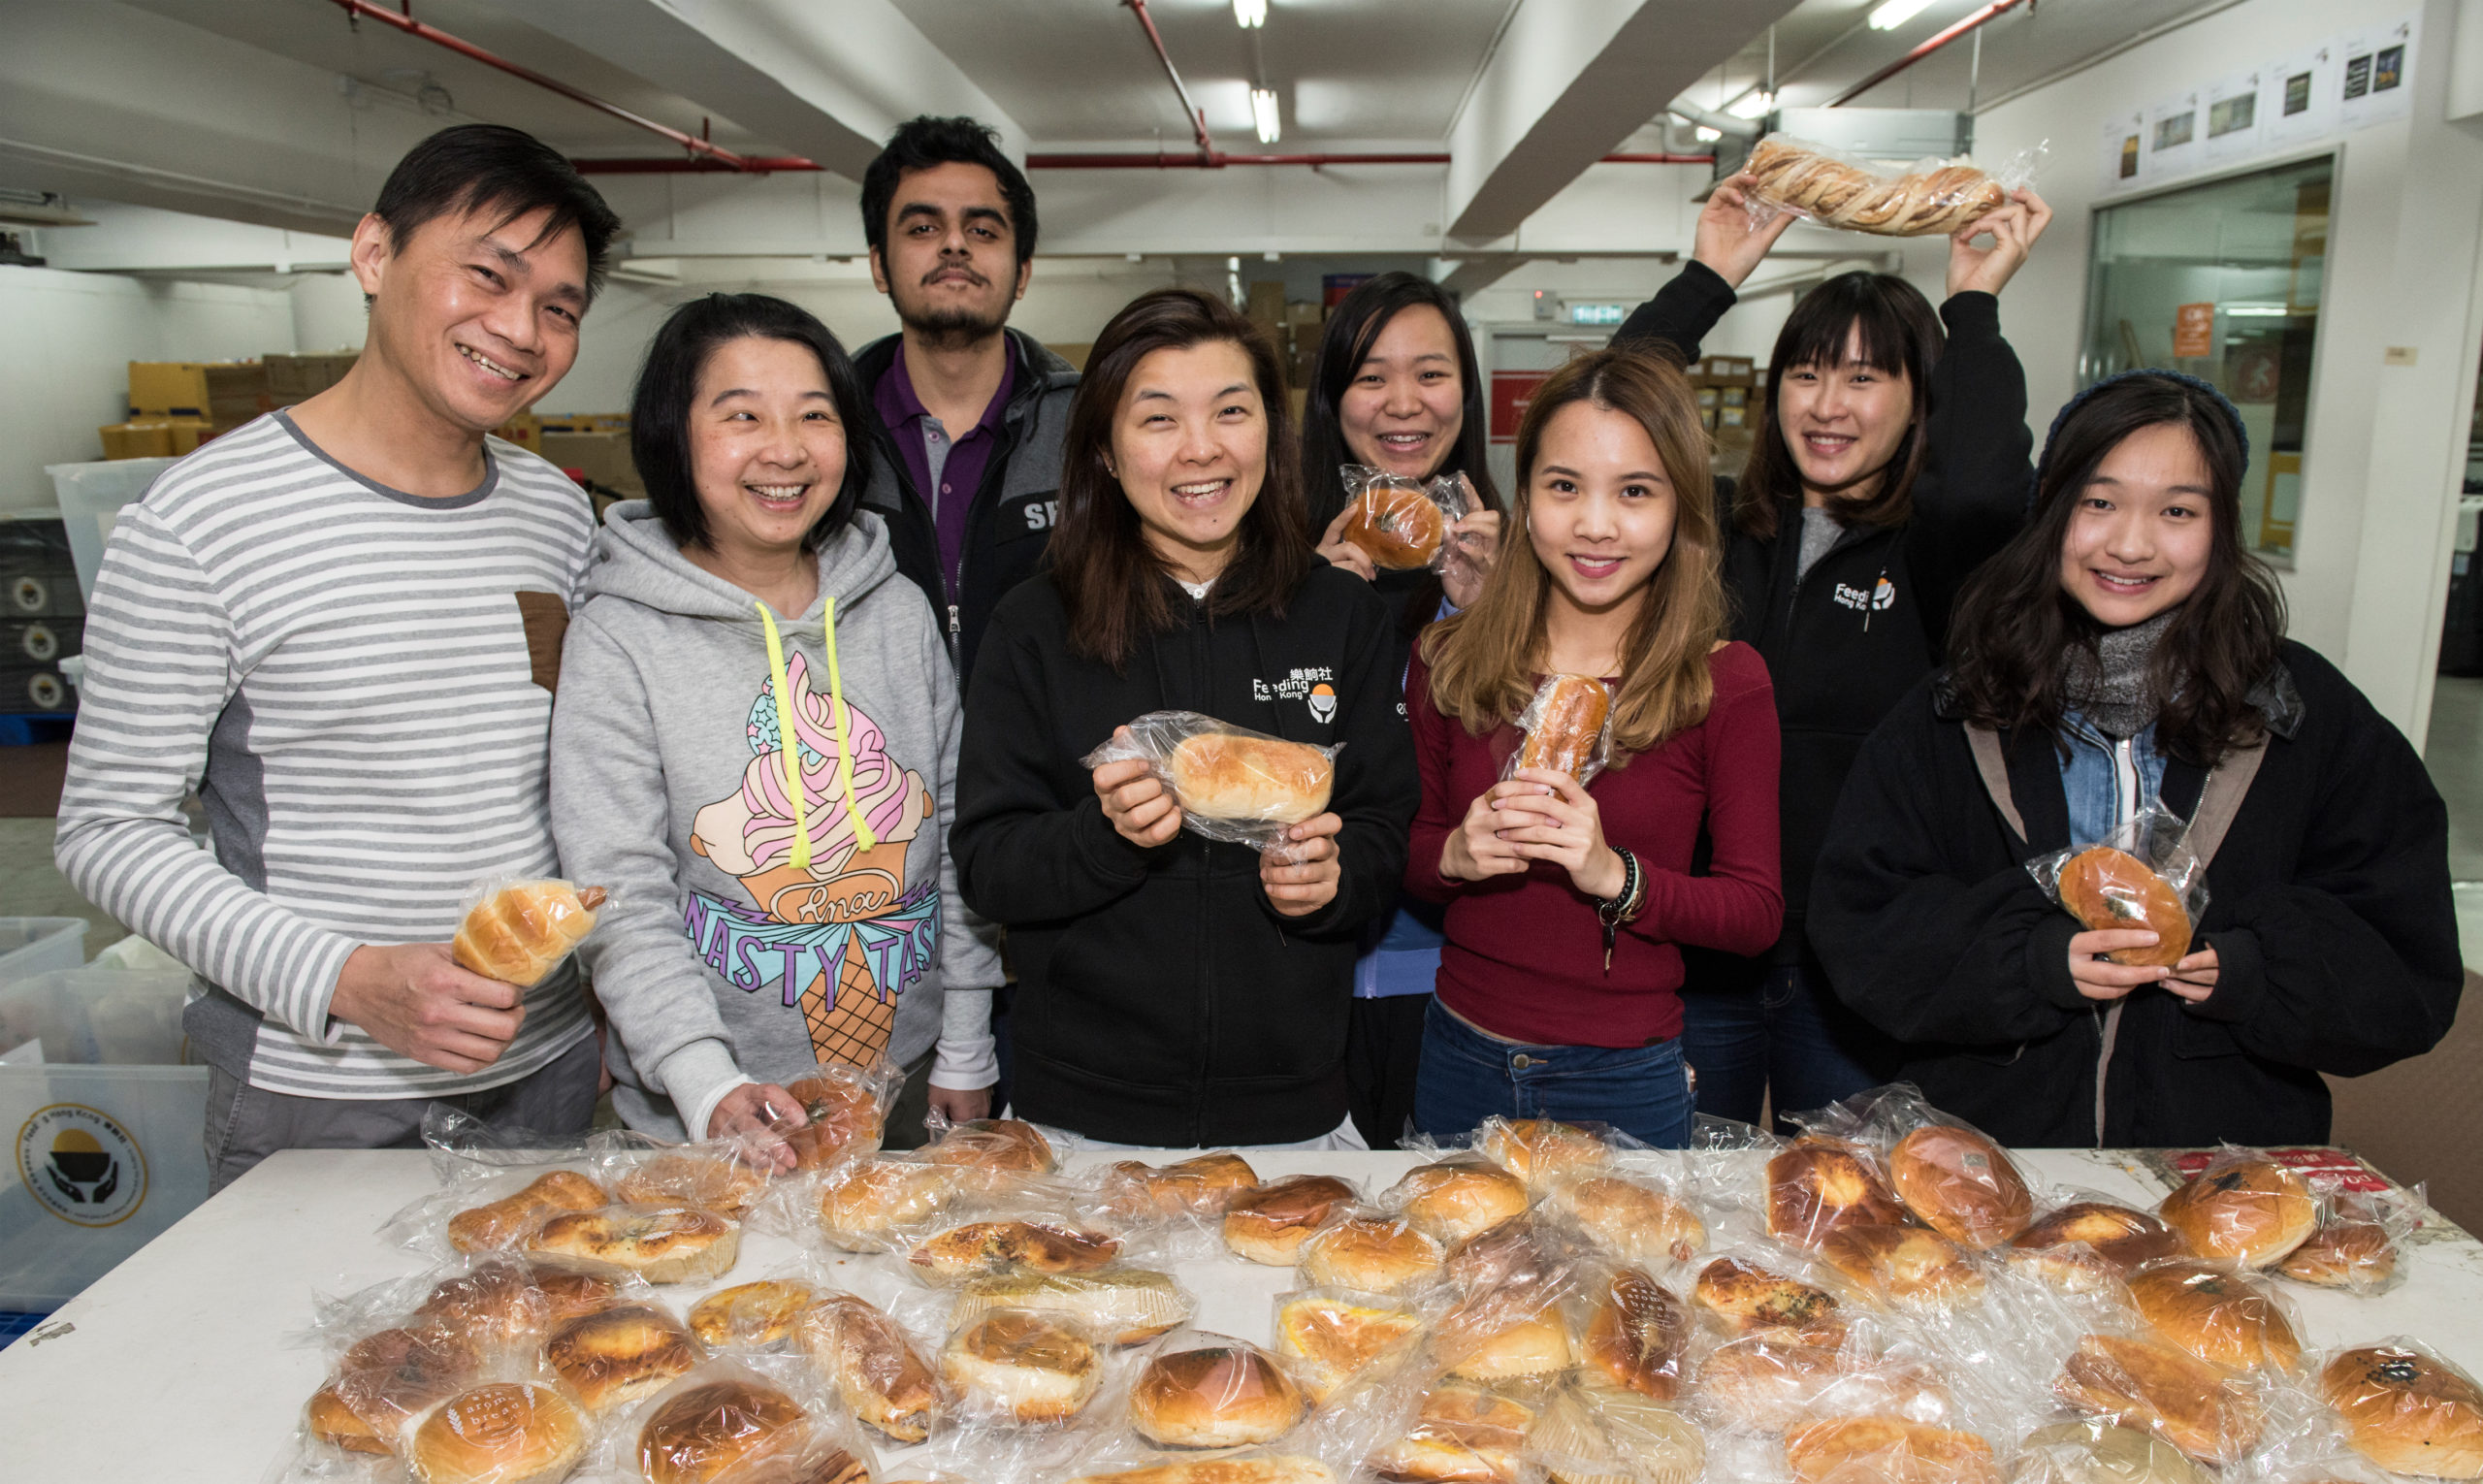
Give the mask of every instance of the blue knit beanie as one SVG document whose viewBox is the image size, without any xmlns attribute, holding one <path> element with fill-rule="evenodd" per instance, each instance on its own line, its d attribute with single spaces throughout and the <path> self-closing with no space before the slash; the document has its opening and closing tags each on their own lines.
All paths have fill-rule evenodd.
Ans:
<svg viewBox="0 0 2483 1484">
<path fill-rule="evenodd" d="M 2238 409 L 2220 390 L 2209 381 L 2177 371 L 2141 369 L 2116 373 L 2099 380 L 2074 396 L 2058 410 L 2047 434 L 2043 456 L 2038 462 L 2026 499 L 2031 511 L 2044 481 L 2053 448 L 2066 422 L 2080 406 L 2106 388 L 2136 378 L 2154 378 L 2177 383 L 2205 393 L 2231 423 L 2242 455 L 2242 471 L 2246 475 L 2251 448 L 2246 428 Z"/>
</svg>

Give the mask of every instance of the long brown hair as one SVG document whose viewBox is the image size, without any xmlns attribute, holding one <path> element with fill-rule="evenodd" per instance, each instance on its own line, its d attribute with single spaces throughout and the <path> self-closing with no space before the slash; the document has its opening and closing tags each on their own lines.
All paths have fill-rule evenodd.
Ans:
<svg viewBox="0 0 2483 1484">
<path fill-rule="evenodd" d="M 1786 321 L 1775 343 L 1767 371 L 1764 422 L 1734 490 L 1733 522 L 1740 531 L 1757 541 L 1775 538 L 1785 510 L 1798 507 L 1803 494 L 1801 476 L 1781 425 L 1781 383 L 1787 371 L 1802 366 L 1840 367 L 1847 363 L 1850 340 L 1858 333 L 1859 363 L 1886 375 L 1907 374 L 1912 382 L 1913 419 L 1867 498 L 1837 500 L 1829 507 L 1844 520 L 1884 527 L 1902 525 L 1911 515 L 1911 490 L 1926 460 L 1932 374 L 1945 349 L 1945 332 L 1929 302 L 1910 282 L 1894 274 L 1855 272 L 1832 276 L 1801 298 Z"/>
<path fill-rule="evenodd" d="M 1550 375 L 1535 392 L 1520 425 L 1515 448 L 1517 475 L 1505 540 L 1484 590 L 1472 606 L 1434 627 L 1421 641 L 1434 705 L 1478 736 L 1521 714 L 1533 693 L 1542 665 L 1551 580 L 1531 541 L 1532 478 L 1546 427 L 1557 413 L 1575 403 L 1628 416 L 1648 434 L 1675 495 L 1672 544 L 1622 646 L 1622 680 L 1610 716 L 1613 766 L 1703 721 L 1714 696 L 1708 656 L 1726 630 L 1706 437 L 1693 393 L 1683 373 L 1667 361 L 1639 351 L 1610 349 L 1578 358 Z"/>
<path fill-rule="evenodd" d="M 2164 752 L 2203 767 L 2260 735 L 2266 723 L 2250 694 L 2275 668 L 2287 624 L 2281 589 L 2268 565 L 2241 545 L 2240 494 L 2246 459 L 2236 415 L 2213 394 L 2185 378 L 2132 371 L 2083 393 L 2058 419 L 2042 459 L 2033 520 L 1978 570 L 1959 597 L 1951 632 L 1950 697 L 1966 720 L 1985 726 L 2056 736 L 2065 710 L 2063 659 L 2074 646 L 2095 647 L 2103 629 L 2060 583 L 2062 552 L 2071 519 L 2102 461 L 2126 437 L 2150 426 L 2183 426 L 2195 439 L 2209 475 L 2209 557 L 2201 584 L 2181 604 L 2151 657 L 2148 689 L 2157 701 L 2156 737 Z"/>
<path fill-rule="evenodd" d="M 1144 294 L 1122 308 L 1098 336 L 1074 398 L 1065 436 L 1058 522 L 1046 558 L 1069 617 L 1072 651 L 1124 672 L 1141 637 L 1177 627 L 1175 580 L 1167 564 L 1146 542 L 1137 512 L 1110 468 L 1113 430 L 1122 397 L 1139 363 L 1155 351 L 1222 341 L 1243 350 L 1262 403 L 1268 436 L 1263 483 L 1240 525 L 1238 549 L 1204 601 L 1210 619 L 1263 614 L 1276 619 L 1311 565 L 1311 552 L 1280 364 L 1269 339 L 1247 318 L 1211 295 L 1174 287 Z"/>
</svg>

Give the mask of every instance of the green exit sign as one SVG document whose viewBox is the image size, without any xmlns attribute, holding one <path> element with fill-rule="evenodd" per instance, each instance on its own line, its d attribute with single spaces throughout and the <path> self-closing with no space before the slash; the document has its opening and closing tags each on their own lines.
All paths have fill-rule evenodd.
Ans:
<svg viewBox="0 0 2483 1484">
<path fill-rule="evenodd" d="M 1618 326 L 1626 320 L 1628 306 L 1621 302 L 1597 303 L 1568 302 L 1566 306 L 1568 321 L 1571 325 L 1590 326 Z"/>
</svg>

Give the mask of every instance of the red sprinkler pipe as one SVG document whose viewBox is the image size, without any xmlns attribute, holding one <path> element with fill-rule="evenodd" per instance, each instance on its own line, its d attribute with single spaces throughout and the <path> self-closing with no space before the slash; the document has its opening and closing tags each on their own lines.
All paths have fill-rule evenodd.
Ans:
<svg viewBox="0 0 2483 1484">
<path fill-rule="evenodd" d="M 739 154 L 615 105 L 410 17 L 410 0 L 403 0 L 404 14 L 385 9 L 370 0 L 331 0 L 356 21 L 366 16 L 556 93 L 581 105 L 671 141 L 694 158 L 699 168 L 761 174 L 771 170 L 817 170 L 822 168 L 807 160 L 795 158 L 754 159 Z M 626 169 L 609 173 L 633 173 Z"/>
<path fill-rule="evenodd" d="M 1956 40 L 2020 4 L 2023 0 L 1993 0 L 1921 43 L 1900 58 L 1867 77 L 1831 99 L 1825 106 L 1839 108 Z"/>
</svg>

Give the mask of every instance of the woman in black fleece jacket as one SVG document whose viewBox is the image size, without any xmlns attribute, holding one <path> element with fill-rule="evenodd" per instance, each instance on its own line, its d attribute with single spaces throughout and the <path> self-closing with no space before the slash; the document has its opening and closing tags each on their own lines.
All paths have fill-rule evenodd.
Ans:
<svg viewBox="0 0 2483 1484">
<path fill-rule="evenodd" d="M 2048 447 L 2033 525 L 1989 563 L 1958 604 L 1949 671 L 1917 687 L 1869 740 L 1848 784 L 1814 883 L 1811 934 L 1840 995 L 1906 1046 L 1903 1072 L 1936 1105 L 2016 1145 L 2319 1145 L 2330 1137 L 2330 1098 L 2320 1073 L 2357 1077 L 2432 1048 L 2453 1021 L 2463 977 L 2447 864 L 2445 809 L 2410 745 L 2330 662 L 2284 636 L 2279 590 L 2237 536 L 2246 436 L 2231 405 L 2205 384 L 2160 372 L 2135 372 L 2101 383 L 2066 407 Z M 2087 931 L 2040 889 L 2025 861 L 2101 837 L 2154 798 L 2210 837 L 2209 778 L 2239 806 L 2207 866 L 2208 902 L 2189 953 L 2169 969 L 2109 963 L 2096 955 L 2155 941 L 2149 931 Z M 1985 780 L 1969 728 L 1982 728 L 2002 786 Z"/>
<path fill-rule="evenodd" d="M 2020 527 L 2030 470 L 2024 372 L 2000 330 L 1998 297 L 2051 216 L 2039 197 L 2026 192 L 1951 241 L 1946 300 L 1937 313 L 1909 282 L 1889 274 L 1841 274 L 1807 293 L 1786 321 L 1767 367 L 1763 427 L 1740 481 L 1717 480 L 1731 636 L 1759 650 L 1773 682 L 1783 745 L 1780 800 L 1785 927 L 1776 946 L 1755 959 L 1697 950 L 1686 954 L 1683 1052 L 1695 1071 L 1699 1112 L 1755 1123 L 1767 1097 L 1779 1117 L 1839 1100 L 1887 1079 L 1894 1048 L 1837 1000 L 1804 932 L 1810 879 L 1840 790 L 1863 741 L 1909 689 L 1939 662 L 1953 597 L 1971 571 Z M 1693 260 L 1618 332 L 1615 343 L 1661 342 L 1690 361 L 1790 218 L 1754 230 L 1741 194 L 1746 176 L 1718 188 L 1698 221 Z"/>
<path fill-rule="evenodd" d="M 1007 924 L 1016 980 L 1014 1113 L 1106 1143 L 1164 1146 L 1294 1144 L 1337 1139 L 1351 1147 L 1343 1050 L 1360 927 L 1394 903 L 1419 790 L 1383 603 L 1362 580 L 1312 561 L 1274 352 L 1247 320 L 1209 296 L 1169 289 L 1133 301 L 1098 338 L 1070 417 L 1060 518 L 1046 574 L 1016 589 L 998 607 L 969 687 L 952 840 L 963 896 L 980 914 Z M 1309 858 L 1299 865 L 1181 831 L 1178 807 L 1134 763 L 1088 769 L 1080 760 L 1137 715 L 1183 709 L 1299 742 L 1341 744 L 1329 813 L 1293 829 Z"/>
</svg>

